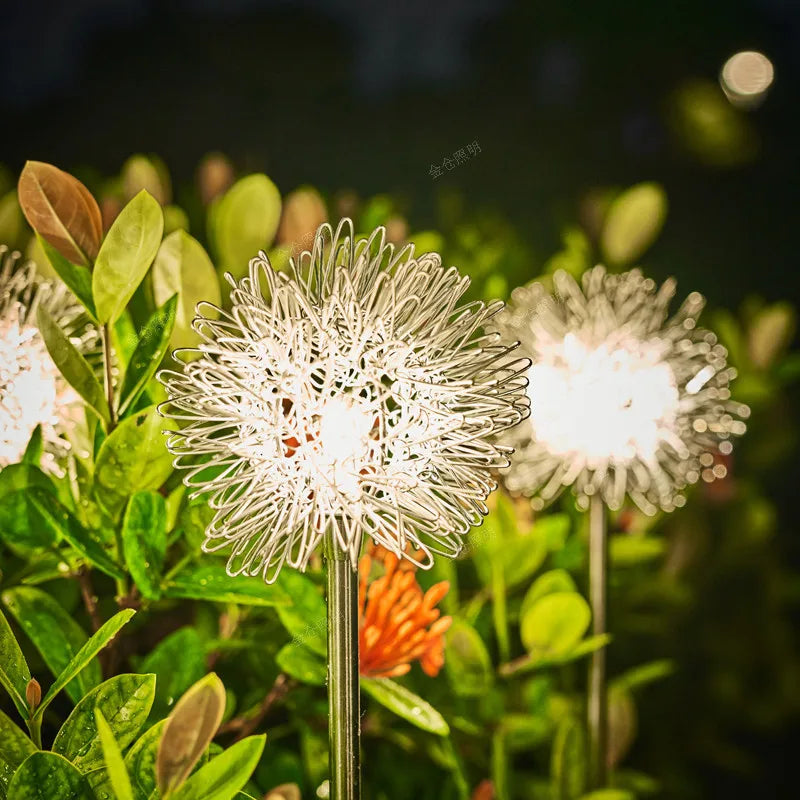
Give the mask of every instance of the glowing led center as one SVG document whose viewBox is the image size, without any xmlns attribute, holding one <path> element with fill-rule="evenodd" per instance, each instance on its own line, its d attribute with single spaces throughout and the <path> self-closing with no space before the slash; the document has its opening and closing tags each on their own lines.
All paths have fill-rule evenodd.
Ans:
<svg viewBox="0 0 800 800">
<path fill-rule="evenodd" d="M 0 467 L 19 461 L 36 426 L 40 424 L 50 429 L 58 423 L 59 395 L 59 373 L 48 353 L 35 327 L 20 324 L 15 314 L 0 322 Z"/>
<path fill-rule="evenodd" d="M 320 410 L 318 439 L 309 443 L 309 447 L 313 448 L 315 465 L 324 481 L 349 495 L 356 495 L 358 491 L 358 476 L 368 458 L 370 445 L 370 432 L 373 426 L 373 419 L 360 404 L 341 397 L 329 399 Z"/>
<path fill-rule="evenodd" d="M 570 332 L 561 341 L 552 341 L 529 371 L 529 394 L 531 402 L 531 422 L 535 437 L 557 456 L 578 455 L 591 464 L 604 461 L 628 462 L 637 457 L 649 462 L 653 459 L 662 441 L 674 439 L 674 426 L 679 408 L 679 394 L 671 367 L 661 359 L 658 346 L 646 343 L 605 342 L 597 346 L 590 346 Z"/>
</svg>

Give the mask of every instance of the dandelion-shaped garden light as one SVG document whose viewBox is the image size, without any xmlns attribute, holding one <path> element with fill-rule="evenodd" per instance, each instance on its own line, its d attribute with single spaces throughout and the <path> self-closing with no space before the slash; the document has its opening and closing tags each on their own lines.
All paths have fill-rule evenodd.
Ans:
<svg viewBox="0 0 800 800">
<path fill-rule="evenodd" d="M 713 334 L 696 326 L 705 300 L 692 292 L 672 317 L 667 317 L 676 282 L 668 280 L 659 288 L 636 269 L 616 276 L 599 266 L 584 273 L 581 286 L 563 270 L 554 274 L 555 298 L 537 283 L 515 290 L 509 308 L 496 320 L 500 333 L 520 340 L 523 353 L 532 358 L 528 389 L 531 405 L 530 419 L 504 436 L 503 441 L 517 449 L 505 478 L 508 487 L 531 497 L 535 508 L 541 508 L 570 486 L 580 508 L 590 508 L 590 592 L 594 634 L 605 633 L 607 541 L 604 507 L 619 508 L 627 494 L 643 511 L 672 510 L 685 502 L 681 491 L 701 478 L 708 481 L 725 476 L 725 465 L 715 463 L 715 453 L 730 454 L 732 436 L 744 433 L 748 408 L 730 400 L 729 384 L 736 372 L 726 364 L 727 353 Z M 593 653 L 589 689 L 589 725 L 593 780 L 597 787 L 605 782 L 605 738 L 606 718 L 604 650 Z"/>
<path fill-rule="evenodd" d="M 68 432 L 80 410 L 78 395 L 64 380 L 49 354 L 36 324 L 37 309 L 41 306 L 47 310 L 57 323 L 84 352 L 96 338 L 96 334 L 85 325 L 85 315 L 68 290 L 61 283 L 38 281 L 34 262 L 22 260 L 19 253 L 0 245 L 0 468 L 20 461 L 35 429 L 40 426 L 45 459 L 42 466 L 57 473 L 59 458 L 65 454 L 68 444 L 62 435 Z"/>
<path fill-rule="evenodd" d="M 482 326 L 502 308 L 502 303 L 457 305 L 469 282 L 453 268 L 444 269 L 438 254 L 415 255 L 411 245 L 396 252 L 380 228 L 367 239 L 355 240 L 348 220 L 334 232 L 325 224 L 318 230 L 312 249 L 291 260 L 288 273 L 275 272 L 263 252 L 251 261 L 249 276 L 232 284 L 230 313 L 212 307 L 211 319 L 200 315 L 193 325 L 203 339 L 198 348 L 175 353 L 184 362 L 182 370 L 160 373 L 170 399 L 161 409 L 184 426 L 167 439 L 177 467 L 188 468 L 187 485 L 207 494 L 215 512 L 204 547 L 208 552 L 229 547 L 229 573 L 259 575 L 272 582 L 285 564 L 303 570 L 315 549 L 324 541 L 328 562 L 328 629 L 332 796 L 337 799 L 358 797 L 358 558 L 365 536 L 402 558 L 412 549 L 421 553 L 421 566 L 430 566 L 434 554 L 457 555 L 466 532 L 488 512 L 484 501 L 494 485 L 489 471 L 507 466 L 510 447 L 496 444 L 494 436 L 519 422 L 527 414 L 526 359 L 514 358 L 497 333 L 483 333 Z"/>
</svg>

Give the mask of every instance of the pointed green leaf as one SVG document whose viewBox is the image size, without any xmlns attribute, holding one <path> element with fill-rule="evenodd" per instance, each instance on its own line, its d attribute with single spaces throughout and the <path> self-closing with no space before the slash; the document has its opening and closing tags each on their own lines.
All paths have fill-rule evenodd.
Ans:
<svg viewBox="0 0 800 800">
<path fill-rule="evenodd" d="M 42 428 L 41 424 L 37 424 L 30 438 L 23 455 L 22 462 L 37 467 L 40 465 L 41 460 L 43 453 L 43 449 Z"/>
<path fill-rule="evenodd" d="M 116 800 L 134 800 L 130 779 L 122 757 L 121 751 L 110 726 L 99 707 L 95 707 L 95 720 L 102 749 L 103 757 L 109 777 L 111 785 L 116 796 Z"/>
<path fill-rule="evenodd" d="M 585 735 L 581 723 L 575 719 L 567 716 L 558 727 L 553 745 L 551 760 L 551 777 L 554 800 L 576 800 L 586 788 L 587 762 Z"/>
<path fill-rule="evenodd" d="M 103 751 L 96 723 L 95 710 L 99 709 L 109 724 L 120 749 L 126 747 L 134 740 L 146 721 L 152 704 L 155 688 L 155 675 L 123 674 L 107 680 L 87 694 L 73 710 L 57 734 L 53 743 L 53 751 L 63 755 L 84 772 L 101 767 L 103 763 Z"/>
<path fill-rule="evenodd" d="M 390 679 L 382 678 L 361 678 L 361 686 L 371 697 L 394 713 L 417 727 L 440 736 L 449 736 L 449 727 L 447 723 L 438 711 L 426 701 Z"/>
<path fill-rule="evenodd" d="M 95 301 L 98 321 L 104 324 L 115 322 L 126 306 L 144 277 L 154 258 L 160 244 L 163 230 L 163 215 L 160 204 L 143 189 L 122 210 L 108 232 L 98 254 L 92 276 L 92 293 Z"/>
<path fill-rule="evenodd" d="M 55 753 L 39 751 L 29 756 L 18 769 L 9 785 L 7 796 L 8 800 L 95 800 L 94 796 L 80 771 L 62 756 Z"/>
<path fill-rule="evenodd" d="M 129 501 L 123 521 L 122 538 L 126 565 L 143 597 L 154 600 L 158 599 L 161 594 L 160 579 L 166 551 L 166 504 L 163 496 L 151 491 L 142 491 L 134 493 Z"/>
<path fill-rule="evenodd" d="M 150 380 L 167 352 L 175 323 L 178 304 L 178 296 L 172 296 L 159 308 L 155 311 L 146 324 L 128 364 L 120 396 L 119 416 L 123 419 L 145 390 Z"/>
<path fill-rule="evenodd" d="M 294 642 L 302 645 L 323 656 L 327 656 L 327 614 L 326 605 L 318 586 L 306 576 L 294 570 L 282 570 L 278 577 L 274 586 L 279 586 L 291 600 L 289 604 L 277 606 L 277 611 L 282 624 L 293 637 Z"/>
<path fill-rule="evenodd" d="M 33 587 L 20 586 L 5 591 L 2 596 L 3 602 L 33 643 L 54 676 L 58 676 L 87 640 L 87 635 L 69 613 L 47 593 Z M 87 692 L 100 683 L 102 677 L 98 663 L 93 661 L 65 687 L 69 695 L 76 704 Z"/>
<path fill-rule="evenodd" d="M 31 678 L 31 674 L 24 656 L 5 616 L 0 611 L 0 682 L 9 694 L 21 716 L 27 720 L 28 714 L 26 698 L 26 688 Z"/>
<path fill-rule="evenodd" d="M 283 647 L 276 655 L 276 662 L 281 670 L 290 676 L 304 683 L 319 686 L 325 685 L 327 674 L 326 664 L 318 654 L 301 645 L 290 642 Z"/>
<path fill-rule="evenodd" d="M 2 795 L 2 789 L 7 788 L 13 774 L 26 758 L 37 750 L 33 742 L 0 710 L 0 795 Z"/>
<path fill-rule="evenodd" d="M 279 581 L 271 585 L 266 584 L 259 577 L 240 576 L 232 577 L 227 574 L 223 563 L 209 561 L 202 564 L 188 567 L 170 579 L 165 588 L 164 595 L 168 597 L 192 599 L 257 606 L 284 606 L 292 603 L 292 598 Z"/>
<path fill-rule="evenodd" d="M 96 321 L 96 312 L 92 295 L 92 279 L 90 270 L 86 266 L 74 264 L 68 260 L 51 245 L 37 234 L 39 243 L 53 269 Z"/>
<path fill-rule="evenodd" d="M 109 419 L 109 409 L 104 390 L 91 367 L 75 347 L 65 333 L 45 308 L 40 304 L 37 314 L 37 322 L 42 338 L 53 361 L 65 379 L 106 424 Z"/>
<path fill-rule="evenodd" d="M 137 490 L 158 489 L 172 472 L 172 458 L 165 445 L 164 431 L 176 429 L 175 423 L 160 416 L 155 405 L 151 406 L 122 421 L 106 439 L 100 447 L 95 466 L 95 493 L 106 509 L 116 518 L 121 512 L 128 497 Z"/>
<path fill-rule="evenodd" d="M 258 736 L 250 736 L 236 743 L 202 767 L 170 796 L 170 800 L 231 800 L 246 784 L 257 766 L 264 748 L 266 736 L 262 734 Z"/>
<path fill-rule="evenodd" d="M 485 693 L 492 684 L 493 674 L 491 659 L 484 643 L 477 631 L 461 619 L 454 619 L 452 625 L 447 634 L 446 643 L 445 669 L 454 693 L 463 696 L 477 696 Z"/>
<path fill-rule="evenodd" d="M 156 764 L 156 777 L 159 791 L 163 794 L 173 791 L 184 783 L 212 740 L 221 722 L 226 703 L 225 688 L 215 673 L 210 673 L 191 687 L 178 702 L 169 717 L 161 739 Z"/>
<path fill-rule="evenodd" d="M 125 757 L 124 762 L 132 781 L 137 798 L 147 800 L 156 789 L 156 777 L 155 766 L 159 744 L 167 720 L 162 720 L 151 727 L 139 737 L 129 750 Z"/>
<path fill-rule="evenodd" d="M 124 609 L 116 614 L 104 624 L 100 628 L 72 658 L 59 676 L 49 689 L 35 713 L 35 717 L 40 718 L 53 698 L 106 646 L 117 633 L 134 615 L 135 611 L 131 609 Z"/>
</svg>

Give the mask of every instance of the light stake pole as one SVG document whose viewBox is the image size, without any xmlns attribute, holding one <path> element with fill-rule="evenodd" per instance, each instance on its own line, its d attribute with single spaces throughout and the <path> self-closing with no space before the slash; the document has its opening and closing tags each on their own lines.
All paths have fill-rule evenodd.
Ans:
<svg viewBox="0 0 800 800">
<path fill-rule="evenodd" d="M 606 785 L 607 772 L 606 755 L 607 751 L 608 713 L 606 675 L 606 649 L 604 645 L 592 652 L 589 669 L 589 681 L 587 706 L 588 716 L 590 782 L 591 789 L 597 789 Z M 592 632 L 594 636 L 605 635 L 607 628 L 607 602 L 608 546 L 606 511 L 604 503 L 600 496 L 596 494 L 591 497 L 589 515 L 589 592 L 592 615 Z"/>
<path fill-rule="evenodd" d="M 358 576 L 347 553 L 340 548 L 333 537 L 329 535 L 326 548 L 327 566 L 327 614 L 330 771 L 331 789 L 330 800 L 360 800 L 360 710 L 359 663 Z"/>
</svg>

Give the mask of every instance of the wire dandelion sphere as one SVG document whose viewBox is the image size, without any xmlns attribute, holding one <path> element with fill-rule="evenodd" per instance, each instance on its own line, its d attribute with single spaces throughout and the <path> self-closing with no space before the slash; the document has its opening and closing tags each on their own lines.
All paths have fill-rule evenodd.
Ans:
<svg viewBox="0 0 800 800">
<path fill-rule="evenodd" d="M 84 312 L 63 284 L 38 280 L 33 261 L 23 261 L 20 253 L 2 245 L 0 249 L 0 467 L 19 462 L 37 425 L 41 426 L 45 454 L 42 464 L 48 471 L 60 472 L 58 463 L 68 450 L 66 436 L 80 415 L 79 396 L 64 380 L 49 354 L 36 324 L 37 309 L 42 305 L 79 348 L 85 351 L 96 334 L 86 327 Z"/>
<path fill-rule="evenodd" d="M 438 254 L 415 255 L 412 244 L 396 251 L 379 228 L 369 238 L 355 239 L 350 220 L 343 220 L 335 232 L 326 224 L 319 228 L 311 249 L 290 260 L 287 273 L 275 271 L 263 251 L 250 262 L 249 275 L 238 282 L 226 275 L 231 287 L 231 312 L 200 303 L 194 325 L 202 340 L 198 348 L 175 351 L 183 369 L 159 373 L 169 397 L 161 411 L 184 426 L 167 439 L 177 467 L 189 470 L 184 482 L 197 493 L 207 493 L 215 515 L 207 529 L 204 548 L 208 553 L 230 546 L 229 574 L 259 574 L 272 583 L 284 564 L 303 570 L 324 535 L 330 534 L 356 567 L 364 536 L 403 558 L 408 545 L 421 550 L 420 566 L 431 566 L 433 554 L 457 555 L 463 535 L 487 513 L 485 499 L 495 485 L 490 472 L 507 465 L 510 448 L 495 442 L 495 434 L 516 424 L 527 415 L 526 359 L 513 357 L 498 333 L 481 330 L 503 303 L 457 305 L 469 282 L 453 268 L 443 268 Z"/>
<path fill-rule="evenodd" d="M 608 274 L 602 265 L 585 272 L 580 285 L 565 271 L 554 273 L 555 297 L 538 283 L 515 290 L 508 309 L 496 319 L 500 334 L 520 339 L 522 352 L 532 358 L 528 391 L 531 407 L 529 420 L 501 438 L 516 450 L 505 478 L 509 489 L 531 496 L 535 508 L 542 508 L 570 485 L 580 508 L 588 508 L 590 497 L 598 494 L 610 508 L 620 508 L 626 494 L 647 514 L 684 505 L 683 491 L 690 483 L 724 477 L 727 469 L 714 456 L 732 452 L 731 436 L 744 434 L 748 408 L 731 400 L 729 385 L 736 371 L 727 365 L 727 352 L 713 333 L 696 326 L 705 301 L 696 291 L 690 294 L 672 317 L 667 316 L 676 285 L 671 278 L 659 287 L 636 269 L 620 274 Z"/>
</svg>

